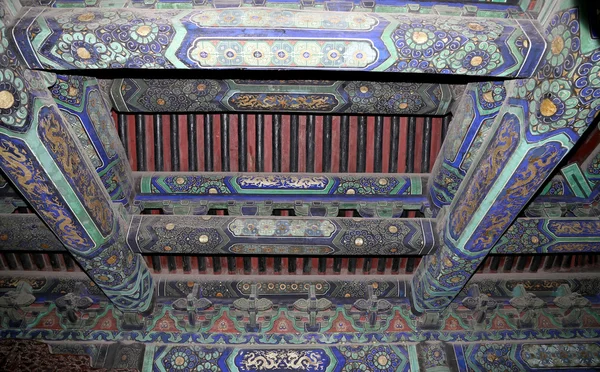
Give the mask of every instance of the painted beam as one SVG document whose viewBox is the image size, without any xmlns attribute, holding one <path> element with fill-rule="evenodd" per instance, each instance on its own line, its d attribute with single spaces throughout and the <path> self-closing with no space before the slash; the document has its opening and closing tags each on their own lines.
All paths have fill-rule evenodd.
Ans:
<svg viewBox="0 0 600 372">
<path fill-rule="evenodd" d="M 132 217 L 127 242 L 133 251 L 143 253 L 212 254 L 265 255 L 382 255 L 420 255 L 427 254 L 437 241 L 433 221 L 426 219 L 353 219 L 345 218 L 251 217 L 195 216 L 138 215 Z"/>
<path fill-rule="evenodd" d="M 498 114 L 507 95 L 506 88 L 509 82 L 484 82 L 468 84 L 459 103 L 455 109 L 453 118 L 438 157 L 436 161 L 429 180 L 428 195 L 432 206 L 437 209 L 450 205 L 460 185 L 489 134 L 495 119 Z"/>
<path fill-rule="evenodd" d="M 571 253 L 600 252 L 600 219 L 568 218 L 545 219 L 535 218 L 519 218 L 512 224 L 494 246 L 491 253 L 506 254 L 516 253 L 520 254 L 543 253 Z"/>
<path fill-rule="evenodd" d="M 18 332 L 19 338 L 49 341 L 68 341 L 73 346 L 84 342 L 129 341 L 147 345 L 171 343 L 217 347 L 243 347 L 247 344 L 256 349 L 293 343 L 295 347 L 323 345 L 351 350 L 361 346 L 443 341 L 459 344 L 472 343 L 496 344 L 500 342 L 539 343 L 540 338 L 553 343 L 570 342 L 574 339 L 593 341 L 600 336 L 600 310 L 597 293 L 599 279 L 570 274 L 566 275 L 554 274 L 552 278 L 524 277 L 519 280 L 490 280 L 489 276 L 473 282 L 480 290 L 484 301 L 494 300 L 497 306 L 486 311 L 483 327 L 478 329 L 474 321 L 475 312 L 462 304 L 468 293 L 428 328 L 410 312 L 409 305 L 403 291 L 407 289 L 407 277 L 392 276 L 347 278 L 328 276 L 289 279 L 278 276 L 221 279 L 214 276 L 205 279 L 189 275 L 156 276 L 158 290 L 167 297 L 159 296 L 157 309 L 140 324 L 142 329 L 130 330 L 123 327 L 127 319 L 119 314 L 110 303 L 102 303 L 101 295 L 80 275 L 59 278 L 53 273 L 34 273 L 28 276 L 0 276 L 0 292 L 14 291 L 22 281 L 30 284 L 36 301 L 35 316 L 28 317 L 26 327 L 4 326 L 0 331 L 0 338 L 11 338 Z M 86 321 L 76 325 L 68 324 L 56 306 L 49 305 L 45 298 L 54 300 L 79 282 L 89 291 L 94 304 Z M 562 326 L 563 310 L 554 305 L 554 299 L 560 296 L 560 287 L 569 289 L 578 300 L 587 299 L 591 303 L 579 311 L 579 326 Z M 312 284 L 317 299 L 327 299 L 331 305 L 315 316 L 320 332 L 307 331 L 305 326 L 309 319 L 309 313 L 293 308 L 294 301 L 307 298 Z M 259 332 L 247 329 L 249 313 L 236 307 L 234 300 L 249 299 L 253 283 L 259 286 L 258 297 L 279 306 L 264 306 L 258 313 Z M 536 321 L 524 326 L 510 300 L 521 297 L 534 299 L 542 304 L 529 316 Z M 376 309 L 376 325 L 370 328 L 364 311 L 358 308 L 369 299 L 369 286 L 378 300 L 383 300 L 392 305 Z M 190 313 L 173 304 L 179 299 L 203 302 L 203 309 L 190 308 Z M 196 284 L 202 288 L 202 293 L 193 292 Z M 194 326 L 189 324 L 190 317 L 198 320 Z M 483 354 L 488 363 L 494 363 L 495 358 L 488 358 Z M 489 289 L 492 296 L 483 293 Z M 485 371 L 499 369 L 486 367 Z"/>
<path fill-rule="evenodd" d="M 144 208 L 158 208 L 189 205 L 199 214 L 206 213 L 210 209 L 227 209 L 234 205 L 269 204 L 269 215 L 271 209 L 298 209 L 297 213 L 303 213 L 299 208 L 305 208 L 307 213 L 328 215 L 328 211 L 314 212 L 314 208 L 325 207 L 340 209 L 357 209 L 366 215 L 398 217 L 404 209 L 415 209 L 420 210 L 426 207 L 427 201 L 423 194 L 425 175 L 417 174 L 372 175 L 366 174 L 296 174 L 224 173 L 141 173 L 135 173 L 136 196 L 135 201 Z M 239 214 L 261 214 L 258 212 L 241 212 Z"/>
<path fill-rule="evenodd" d="M 235 180 L 239 177 L 247 177 L 262 183 L 265 177 L 302 177 L 297 175 L 238 173 L 154 173 L 134 172 L 136 192 L 135 205 L 142 209 L 161 209 L 167 213 L 184 214 L 205 214 L 211 209 L 227 209 L 230 215 L 270 215 L 273 209 L 295 209 L 298 215 L 329 215 L 340 209 L 349 209 L 356 210 L 363 216 L 398 217 L 402 211 L 411 210 L 427 211 L 430 204 L 426 192 L 433 176 L 426 174 L 385 175 L 385 177 L 362 174 L 327 174 L 311 175 L 320 179 L 327 179 L 328 185 L 334 185 L 328 190 L 296 190 L 287 188 L 287 192 L 276 191 L 269 194 L 263 192 L 269 187 L 242 190 Z M 571 190 L 574 182 L 567 182 L 563 176 L 556 176 L 546 183 L 540 195 L 536 196 L 527 208 L 526 213 L 527 217 L 592 217 L 597 215 L 597 199 L 600 192 L 600 183 L 576 179 L 575 182 L 589 183 L 594 186 L 589 197 L 576 196 Z M 28 206 L 19 193 L 4 179 L 0 179 L 0 199 L 1 213 L 9 213 L 20 207 Z M 399 184 L 403 185 L 398 193 L 391 192 Z M 386 191 L 385 182 L 396 185 Z M 175 182 L 180 176 L 184 179 L 179 184 Z M 598 155 L 594 154 L 588 160 L 594 159 Z"/>
<path fill-rule="evenodd" d="M 472 18 L 468 23 L 461 17 L 406 14 L 328 12 L 305 10 L 278 10 L 259 8 L 246 12 L 233 9 L 179 10 L 145 10 L 57 9 L 29 8 L 13 27 L 11 39 L 29 68 L 56 70 L 124 68 L 160 69 L 167 68 L 189 69 L 318 70 L 375 71 L 401 73 L 450 74 L 495 77 L 530 77 L 537 68 L 546 48 L 545 40 L 531 20 Z"/>
<path fill-rule="evenodd" d="M 111 95 L 115 110 L 126 112 L 283 112 L 396 115 L 444 115 L 448 113 L 452 98 L 452 92 L 448 85 L 440 84 L 389 82 L 304 80 L 230 80 L 194 79 L 126 79 L 113 80 Z"/>
<path fill-rule="evenodd" d="M 48 82 L 40 73 L 25 69 L 18 62 L 16 53 L 8 43 L 3 42 L 0 46 L 0 60 L 2 64 L 0 79 L 0 167 L 7 177 L 71 253 L 94 282 L 98 285 L 117 307 L 125 311 L 145 311 L 149 309 L 153 298 L 153 281 L 143 259 L 124 245 L 126 223 L 120 211 L 114 206 L 100 178 L 80 148 L 79 142 L 48 90 Z M 2 41 L 7 40 L 6 23 L 10 20 L 3 2 L 0 6 L 0 33 Z"/>
<path fill-rule="evenodd" d="M 293 9 L 311 9 L 315 10 L 394 13 L 415 13 L 439 15 L 468 16 L 476 16 L 492 18 L 528 18 L 528 14 L 522 10 L 524 6 L 517 0 L 499 1 L 475 0 L 447 1 L 443 3 L 417 0 L 382 0 L 372 1 L 350 0 L 331 3 L 325 0 L 193 0 L 134 0 L 130 1 L 118 0 L 21 0 L 22 5 L 31 7 L 44 6 L 62 8 L 80 8 L 84 7 L 117 8 L 173 9 L 235 8 L 269 7 L 282 10 Z"/>
<path fill-rule="evenodd" d="M 128 206 L 132 203 L 134 195 L 132 172 L 123 147 L 116 130 L 109 107 L 105 104 L 97 78 L 71 75 L 58 75 L 56 83 L 51 87 L 51 93 L 64 118 L 69 124 L 80 143 L 81 147 L 100 177 L 112 200 Z"/>
<path fill-rule="evenodd" d="M 544 182 L 594 120 L 600 108 L 600 81 L 592 71 L 600 67 L 600 44 L 593 37 L 594 29 L 580 19 L 580 14 L 594 14 L 597 5 L 578 5 L 569 0 L 561 0 L 547 5 L 552 7 L 552 15 L 544 25 L 551 48 L 534 78 L 509 82 L 507 98 L 491 129 L 492 137 L 485 143 L 479 156 L 468 171 L 450 207 L 439 216 L 438 224 L 443 244 L 421 262 L 413 278 L 413 309 L 416 313 L 443 311 L 468 281 L 483 260 L 523 208 L 542 186 Z"/>
<path fill-rule="evenodd" d="M 245 217 L 241 221 L 258 221 L 256 237 L 242 236 L 233 237 L 233 233 L 228 228 L 236 218 L 220 217 L 209 217 L 217 222 L 203 223 L 208 216 L 200 217 L 167 217 L 154 217 L 149 221 L 134 221 L 131 227 L 143 226 L 146 232 L 130 229 L 128 233 L 134 247 L 145 254 L 159 253 L 165 255 L 212 254 L 240 254 L 293 255 L 305 254 L 316 255 L 336 255 L 353 254 L 338 241 L 327 243 L 335 248 L 319 247 L 311 247 L 310 242 L 321 239 L 315 236 L 295 237 L 291 236 L 283 242 L 294 241 L 301 243 L 274 244 L 272 239 L 278 239 L 273 232 L 271 236 L 259 234 L 260 222 L 275 223 L 276 226 L 285 226 L 297 219 L 287 218 L 283 219 L 267 218 L 256 219 Z M 600 219 L 593 218 L 519 218 L 508 229 L 490 252 L 497 254 L 514 254 L 581 253 L 600 252 L 600 238 L 597 233 L 600 229 Z M 60 252 L 66 250 L 63 245 L 37 215 L 29 214 L 0 214 L 0 251 L 51 252 Z M 414 239 L 402 244 L 406 250 L 399 249 L 394 252 L 382 248 L 381 253 L 366 251 L 361 254 L 386 255 L 423 255 L 435 250 L 439 242 L 427 243 L 420 243 L 423 233 L 415 233 Z M 344 230 L 355 229 L 357 237 L 368 228 L 375 226 L 378 230 L 387 220 L 365 220 L 348 224 L 340 223 L 338 219 L 328 219 L 337 230 L 336 235 L 343 235 Z M 412 219 L 405 223 L 400 223 L 398 226 L 414 230 L 420 226 L 424 229 L 430 229 L 431 220 Z M 200 243 L 200 235 L 210 236 L 209 232 L 227 236 L 228 241 L 222 240 L 220 245 Z M 172 239 L 183 239 L 184 245 L 174 243 Z M 307 222 L 320 221 L 314 218 L 297 220 Z M 153 237 L 150 244 L 143 236 L 148 235 Z M 208 230 L 202 225 L 212 225 L 217 226 Z M 193 221 L 200 221 L 200 225 L 193 227 Z M 177 225 L 171 219 L 184 222 Z M 399 220 L 389 220 L 390 226 Z M 351 246 L 355 252 L 361 252 L 358 248 Z M 429 233 L 428 240 L 434 236 Z M 408 240 L 404 236 L 403 243 Z"/>
</svg>

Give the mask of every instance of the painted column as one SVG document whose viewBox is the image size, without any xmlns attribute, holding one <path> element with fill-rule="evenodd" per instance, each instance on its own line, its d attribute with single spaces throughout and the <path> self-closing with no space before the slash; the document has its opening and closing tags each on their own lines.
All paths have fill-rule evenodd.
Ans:
<svg viewBox="0 0 600 372">
<path fill-rule="evenodd" d="M 84 155 L 72 130 L 54 101 L 47 87 L 48 83 L 40 73 L 24 69 L 20 66 L 7 41 L 5 22 L 8 18 L 4 7 L 0 6 L 0 118 L 0 167 L 96 284 L 119 309 L 125 311 L 148 311 L 152 303 L 154 291 L 153 280 L 141 256 L 132 252 L 126 244 L 126 220 L 121 206 L 114 205 L 89 159 Z"/>
<path fill-rule="evenodd" d="M 596 9 L 580 9 L 570 0 L 549 2 L 543 24 L 549 47 L 545 57 L 533 78 L 513 81 L 507 87 L 508 95 L 491 129 L 490 136 L 463 180 L 452 203 L 437 219 L 443 241 L 434 253 L 425 257 L 413 276 L 412 300 L 414 312 L 440 311 L 446 308 L 467 282 L 490 250 L 522 209 L 593 121 L 600 107 L 600 43 L 593 38 L 597 30 L 589 29 L 587 15 L 597 14 Z"/>
<path fill-rule="evenodd" d="M 78 139 L 82 148 L 100 177 L 112 200 L 127 205 L 131 205 L 135 194 L 131 169 L 126 157 L 125 151 L 119 138 L 109 109 L 102 96 L 102 91 L 96 78 L 92 77 L 58 75 L 56 83 L 51 87 L 51 93 L 64 118 Z"/>
<path fill-rule="evenodd" d="M 464 177 L 488 135 L 496 117 L 506 97 L 506 87 L 504 82 L 482 82 L 468 84 L 459 103 L 454 110 L 454 116 L 434 167 L 428 185 L 428 196 L 432 205 L 438 209 L 451 203 Z"/>
</svg>

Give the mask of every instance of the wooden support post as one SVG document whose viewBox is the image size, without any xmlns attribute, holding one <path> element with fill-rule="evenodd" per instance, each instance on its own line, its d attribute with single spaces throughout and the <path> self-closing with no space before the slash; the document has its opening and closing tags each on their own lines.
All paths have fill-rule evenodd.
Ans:
<svg viewBox="0 0 600 372">
<path fill-rule="evenodd" d="M 580 22 L 580 15 L 589 14 L 596 9 L 583 9 L 570 0 L 549 2 L 543 23 L 550 48 L 533 78 L 513 81 L 507 87 L 508 95 L 491 129 L 491 135 L 466 175 L 449 208 L 440 214 L 438 222 L 442 243 L 433 254 L 426 256 L 415 272 L 412 291 L 413 310 L 418 313 L 444 310 L 461 290 L 497 241 L 522 209 L 593 121 L 600 107 L 600 77 L 600 43 L 592 37 L 598 30 L 590 29 L 587 22 Z"/>
<path fill-rule="evenodd" d="M 124 148 L 118 136 L 110 111 L 101 95 L 101 89 L 96 78 L 90 77 L 58 75 L 56 83 L 51 87 L 51 93 L 62 115 L 76 135 L 85 154 L 90 160 L 93 166 L 100 177 L 112 200 L 127 205 L 131 205 L 135 194 L 131 169 L 126 157 Z"/>
<path fill-rule="evenodd" d="M 438 209 L 451 203 L 462 181 L 480 150 L 482 145 L 485 141 L 506 97 L 506 86 L 508 82 L 483 82 L 468 84 L 462 98 L 456 108 L 440 153 L 435 163 L 428 185 L 428 196 L 432 205 Z"/>
<path fill-rule="evenodd" d="M 120 210 L 114 206 L 100 178 L 81 149 L 75 134 L 53 99 L 48 89 L 50 79 L 40 73 L 28 70 L 19 65 L 11 45 L 3 41 L 0 46 L 0 167 L 15 186 L 70 252 L 94 282 L 120 310 L 145 312 L 151 308 L 154 291 L 153 280 L 141 256 L 132 252 L 125 243 L 127 221 Z M 4 14 L 0 14 L 0 40 L 6 41 L 6 27 Z M 0 6 L 0 12 L 6 12 Z"/>
</svg>

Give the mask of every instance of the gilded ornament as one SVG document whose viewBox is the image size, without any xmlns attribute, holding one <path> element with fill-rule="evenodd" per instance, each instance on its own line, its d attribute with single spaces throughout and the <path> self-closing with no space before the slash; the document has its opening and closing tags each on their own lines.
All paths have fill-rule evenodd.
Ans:
<svg viewBox="0 0 600 372">
<path fill-rule="evenodd" d="M 415 43 L 419 44 L 423 44 L 427 42 L 428 41 L 428 37 L 427 33 L 421 31 L 417 31 L 413 33 L 412 38 Z"/>
<path fill-rule="evenodd" d="M 540 108 L 540 110 L 543 116 L 549 117 L 555 115 L 558 110 L 557 106 L 550 99 L 546 98 L 542 101 Z"/>
<path fill-rule="evenodd" d="M 87 49 L 83 47 L 79 47 L 76 51 L 78 57 L 79 57 L 82 59 L 86 60 L 91 58 L 91 54 Z"/>
<path fill-rule="evenodd" d="M 15 101 L 13 94 L 9 91 L 3 90 L 4 91 L 0 91 L 0 109 L 8 109 L 12 107 L 14 105 Z"/>
<path fill-rule="evenodd" d="M 96 16 L 92 13 L 85 13 L 78 16 L 77 19 L 82 22 L 88 22 L 94 19 L 95 17 Z"/>
<path fill-rule="evenodd" d="M 560 54 L 563 50 L 565 46 L 564 38 L 560 36 L 556 36 L 558 37 L 555 37 L 551 44 L 551 49 L 552 53 L 556 55 Z"/>
<path fill-rule="evenodd" d="M 152 30 L 152 28 L 151 27 L 147 25 L 142 25 L 144 26 L 141 26 L 136 29 L 136 33 L 141 36 L 146 36 L 150 34 Z"/>
<path fill-rule="evenodd" d="M 483 58 L 480 56 L 474 56 L 471 60 L 470 62 L 471 66 L 477 67 L 481 65 L 483 62 Z"/>
</svg>

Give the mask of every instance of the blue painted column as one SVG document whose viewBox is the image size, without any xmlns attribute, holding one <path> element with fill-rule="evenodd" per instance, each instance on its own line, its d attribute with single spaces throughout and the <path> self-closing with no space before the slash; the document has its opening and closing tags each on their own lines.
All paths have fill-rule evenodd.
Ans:
<svg viewBox="0 0 600 372">
<path fill-rule="evenodd" d="M 465 175 L 469 169 L 483 144 L 487 138 L 496 117 L 506 97 L 506 87 L 504 82 L 483 82 L 468 84 L 459 103 L 454 110 L 454 115 L 439 155 L 434 166 L 428 185 L 428 196 L 432 205 L 436 208 L 441 208 L 451 203 Z"/>
<path fill-rule="evenodd" d="M 600 43 L 593 37 L 597 31 L 588 27 L 586 15 L 597 14 L 596 9 L 582 9 L 572 0 L 547 2 L 541 19 L 548 43 L 548 51 L 533 78 L 513 81 L 507 84 L 508 96 L 490 130 L 490 136 L 464 178 L 451 205 L 442 211 L 438 218 L 442 240 L 437 250 L 422 261 L 414 275 L 412 293 L 413 310 L 418 313 L 444 310 L 468 281 L 490 250 L 522 209 L 593 121 L 600 107 Z"/>
<path fill-rule="evenodd" d="M 113 204 L 97 173 L 82 151 L 75 135 L 48 90 L 49 81 L 40 73 L 21 68 L 6 36 L 6 22 L 11 19 L 4 2 L 0 6 L 0 167 L 24 197 L 70 252 L 93 281 L 120 310 L 144 312 L 150 309 L 154 292 L 154 284 L 149 271 L 140 255 L 133 253 L 126 243 L 126 220 L 121 205 Z"/>
<path fill-rule="evenodd" d="M 51 87 L 51 93 L 64 118 L 70 125 L 73 132 L 77 137 L 85 154 L 90 160 L 113 201 L 121 203 L 127 206 L 132 204 L 135 193 L 131 168 L 127 160 L 123 146 L 119 138 L 109 109 L 103 99 L 101 89 L 96 78 L 92 77 L 58 75 L 56 83 Z"/>
</svg>

